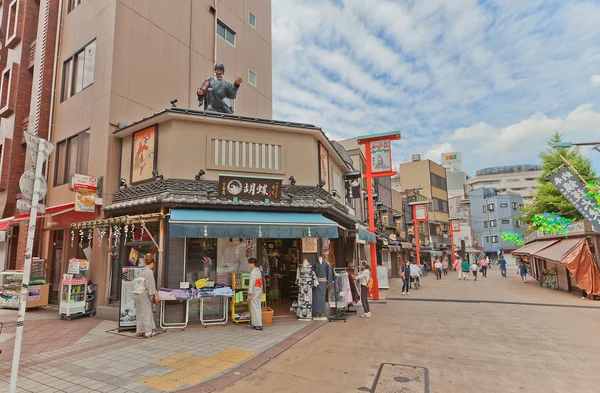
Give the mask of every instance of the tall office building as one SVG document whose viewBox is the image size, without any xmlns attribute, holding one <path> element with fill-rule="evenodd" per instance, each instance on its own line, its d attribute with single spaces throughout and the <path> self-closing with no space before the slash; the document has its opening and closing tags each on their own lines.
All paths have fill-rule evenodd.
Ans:
<svg viewBox="0 0 600 393">
<path fill-rule="evenodd" d="M 75 197 L 68 184 L 73 174 L 91 175 L 100 178 L 101 194 L 97 200 L 95 213 L 77 213 L 68 208 L 46 219 L 44 256 L 48 258 L 50 272 L 59 272 L 69 259 L 82 253 L 81 248 L 71 246 L 70 223 L 103 217 L 102 206 L 109 204 L 120 182 L 121 140 L 112 136 L 121 124 L 129 124 L 161 111 L 172 105 L 198 110 L 197 89 L 207 77 L 213 75 L 214 63 L 219 62 L 225 65 L 225 79 L 231 82 L 238 76 L 244 79 L 236 100 L 229 103 L 237 115 L 271 118 L 272 108 L 271 2 L 267 0 L 205 1 L 162 0 L 150 1 L 120 0 L 116 1 L 71 0 L 62 2 L 59 56 L 54 104 L 54 120 L 51 142 L 56 145 L 56 151 L 50 159 L 48 206 L 70 206 Z M 95 247 L 91 256 L 91 281 L 104 280 L 111 267 L 108 262 L 108 250 Z M 50 299 L 55 299 L 57 288 L 53 285 Z M 99 302 L 103 303 L 105 293 L 98 293 Z"/>
<path fill-rule="evenodd" d="M 542 174 L 541 166 L 535 165 L 514 165 L 512 166 L 505 166 L 484 168 L 476 172 L 476 176 L 468 180 L 468 185 L 474 190 L 485 187 L 490 188 L 495 188 L 502 192 L 510 192 L 522 195 L 525 204 L 532 201 L 539 185 L 538 179 Z"/>
</svg>

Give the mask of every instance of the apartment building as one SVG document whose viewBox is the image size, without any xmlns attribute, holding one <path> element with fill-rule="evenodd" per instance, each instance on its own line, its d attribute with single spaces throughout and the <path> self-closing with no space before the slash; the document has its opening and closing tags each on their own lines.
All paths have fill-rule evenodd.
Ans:
<svg viewBox="0 0 600 393">
<path fill-rule="evenodd" d="M 270 118 L 272 114 L 271 2 L 267 0 L 211 0 L 193 1 L 171 0 L 144 1 L 122 0 L 113 1 L 65 0 L 60 17 L 59 45 L 53 130 L 50 141 L 57 147 L 49 163 L 47 206 L 72 205 L 75 197 L 68 184 L 74 173 L 98 177 L 99 193 L 95 213 L 74 213 L 57 214 L 46 220 L 44 238 L 44 255 L 49 261 L 48 267 L 54 277 L 64 269 L 68 260 L 81 254 L 80 248 L 72 245 L 78 241 L 79 234 L 72 240 L 68 228 L 71 223 L 103 217 L 102 207 L 111 204 L 114 192 L 120 185 L 122 140 L 112 135 L 117 129 L 162 111 L 169 107 L 198 108 L 196 90 L 205 78 L 213 74 L 214 63 L 221 62 L 225 67 L 225 79 L 231 81 L 238 75 L 244 79 L 236 100 L 230 103 L 236 115 Z M 91 278 L 95 283 L 104 281 L 109 249 L 94 247 L 90 264 Z M 98 296 L 101 305 L 106 298 L 103 285 Z"/>
<path fill-rule="evenodd" d="M 476 176 L 466 181 L 472 190 L 474 190 L 485 187 L 490 188 L 495 188 L 502 192 L 510 192 L 518 194 L 522 196 L 525 203 L 531 202 L 539 185 L 538 179 L 542 174 L 541 166 L 535 165 L 514 165 L 512 166 L 505 166 L 484 168 L 476 172 Z"/>
<path fill-rule="evenodd" d="M 26 146 L 24 135 L 26 131 L 44 138 L 48 138 L 50 126 L 51 100 L 53 88 L 53 74 L 55 62 L 56 35 L 59 0 L 14 0 L 0 2 L 0 70 L 2 74 L 0 86 L 0 220 L 0 269 L 14 269 L 21 268 L 24 260 L 28 223 L 28 214 L 17 209 L 17 200 L 22 199 L 20 191 L 19 180 L 22 174 L 33 167 L 30 156 L 26 152 Z M 40 254 L 37 241 L 34 247 L 35 256 Z"/>
</svg>

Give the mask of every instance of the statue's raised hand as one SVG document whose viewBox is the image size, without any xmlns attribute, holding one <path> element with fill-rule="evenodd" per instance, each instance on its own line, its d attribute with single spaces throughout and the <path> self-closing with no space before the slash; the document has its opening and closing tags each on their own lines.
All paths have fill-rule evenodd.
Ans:
<svg viewBox="0 0 600 393">
<path fill-rule="evenodd" d="M 235 84 L 239 86 L 240 85 L 242 84 L 243 80 L 241 77 L 236 77 L 235 80 Z"/>
</svg>

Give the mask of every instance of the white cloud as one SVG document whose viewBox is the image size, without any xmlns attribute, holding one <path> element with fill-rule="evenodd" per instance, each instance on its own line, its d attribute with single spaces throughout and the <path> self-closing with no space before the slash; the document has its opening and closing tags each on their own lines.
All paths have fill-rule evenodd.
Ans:
<svg viewBox="0 0 600 393">
<path fill-rule="evenodd" d="M 593 76 L 592 74 L 591 80 L 592 84 L 596 86 L 600 86 L 600 75 L 596 74 L 594 74 Z"/>
</svg>

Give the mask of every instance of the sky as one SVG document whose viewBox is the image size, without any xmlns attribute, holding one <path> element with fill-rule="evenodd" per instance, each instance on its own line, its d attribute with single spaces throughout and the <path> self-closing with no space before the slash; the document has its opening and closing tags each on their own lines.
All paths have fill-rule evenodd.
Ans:
<svg viewBox="0 0 600 393">
<path fill-rule="evenodd" d="M 464 169 L 469 173 L 490 166 L 539 163 L 538 153 L 546 147 L 545 143 L 555 130 L 563 134 L 565 140 L 573 142 L 600 141 L 600 1 L 554 0 L 272 0 L 273 102 L 274 118 L 313 124 L 322 128 L 331 139 L 338 140 L 368 134 L 400 130 L 401 140 L 393 143 L 394 163 L 410 160 L 414 153 L 439 162 L 441 152 L 462 151 Z M 586 147 L 582 152 L 592 159 L 596 172 L 600 173 L 600 153 Z"/>
</svg>

